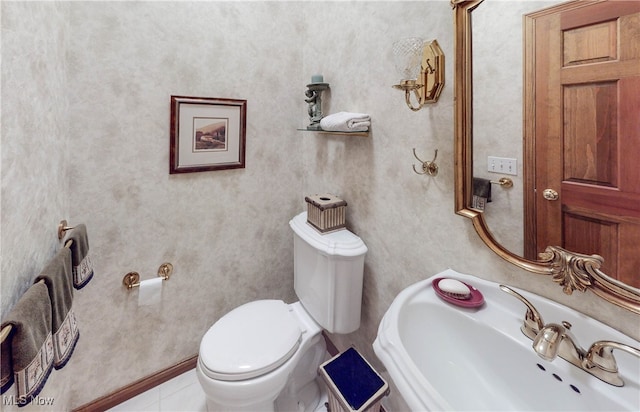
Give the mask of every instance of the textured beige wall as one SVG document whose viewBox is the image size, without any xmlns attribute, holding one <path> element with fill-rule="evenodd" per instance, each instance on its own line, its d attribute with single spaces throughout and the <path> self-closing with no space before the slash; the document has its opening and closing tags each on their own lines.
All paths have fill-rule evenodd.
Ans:
<svg viewBox="0 0 640 412">
<path fill-rule="evenodd" d="M 305 85 L 300 68 L 304 30 L 299 9 L 283 3 L 145 2 L 3 3 L 2 247 L 2 309 L 8 310 L 59 245 L 54 232 L 59 219 L 87 224 L 96 277 L 74 297 L 81 336 L 73 357 L 64 369 L 53 372 L 42 396 L 56 396 L 56 408 L 77 406 L 196 353 L 201 337 L 215 320 L 236 305 L 259 298 L 280 298 L 293 302 L 291 234 L 287 222 L 302 209 L 300 167 L 301 138 L 296 130 Z M 169 136 L 169 103 L 171 94 L 248 99 L 246 169 L 169 176 L 168 170 Z M 137 290 L 128 292 L 120 286 L 124 274 L 135 269 L 146 279 L 152 278 L 163 261 L 173 262 L 175 275 L 164 286 L 161 305 L 137 307 Z"/>
<path fill-rule="evenodd" d="M 14 305 L 21 294 L 16 292 L 26 290 L 34 276 L 26 278 L 23 273 L 36 273 L 43 261 L 52 256 L 57 247 L 56 224 L 68 212 L 69 201 L 66 195 L 69 165 L 66 161 L 66 154 L 69 148 L 67 77 L 66 53 L 68 46 L 68 31 L 65 25 L 67 15 L 65 5 L 36 3 L 14 3 L 10 5 L 2 3 L 0 7 L 2 32 L 1 115 L 1 168 L 2 189 L 1 193 L 2 311 Z"/>
<path fill-rule="evenodd" d="M 218 317 L 243 302 L 259 298 L 296 299 L 292 289 L 292 246 L 288 220 L 304 208 L 304 194 L 334 192 L 348 201 L 347 223 L 370 247 L 366 260 L 362 326 L 355 334 L 333 337 L 342 348 L 354 344 L 380 368 L 370 347 L 382 315 L 400 289 L 449 267 L 540 293 L 637 335 L 637 317 L 588 295 L 566 296 L 549 279 L 528 275 L 503 262 L 481 243 L 469 221 L 453 213 L 453 40 L 452 11 L 448 2 L 138 2 L 2 3 L 2 312 L 8 311 L 58 246 L 54 228 L 61 218 L 88 226 L 96 275 L 89 285 L 74 296 L 82 337 L 68 366 L 53 373 L 42 395 L 57 397 L 57 407 L 75 407 L 196 353 L 201 336 Z M 168 171 L 169 100 L 170 94 L 248 99 L 247 169 L 169 176 Z M 437 38 L 446 55 L 447 82 L 440 102 L 415 114 L 405 107 L 402 94 L 390 87 L 398 81 L 391 58 L 391 43 L 398 38 L 414 36 Z M 311 75 L 320 72 L 331 85 L 324 107 L 325 114 L 340 111 L 368 112 L 374 120 L 370 137 L 337 137 L 295 131 L 307 123 L 304 91 Z M 164 260 L 175 264 L 174 277 L 164 285 L 161 306 L 137 307 L 137 291 L 126 292 L 121 286 L 122 275 L 134 269 L 150 279 Z M 427 159 L 437 148 L 440 174 L 435 179 L 413 173 L 413 147 Z M 391 406 L 403 404 L 394 396 Z"/>
</svg>

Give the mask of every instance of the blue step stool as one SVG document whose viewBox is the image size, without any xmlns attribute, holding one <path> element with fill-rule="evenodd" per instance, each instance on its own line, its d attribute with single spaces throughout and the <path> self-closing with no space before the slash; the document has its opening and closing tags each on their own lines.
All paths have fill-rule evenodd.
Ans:
<svg viewBox="0 0 640 412">
<path fill-rule="evenodd" d="M 379 412 L 383 397 L 389 394 L 389 386 L 362 356 L 354 348 L 350 348 L 320 365 L 319 372 L 328 386 L 329 410 L 333 412 L 349 412 L 353 411 L 360 412 L 368 411 Z"/>
</svg>

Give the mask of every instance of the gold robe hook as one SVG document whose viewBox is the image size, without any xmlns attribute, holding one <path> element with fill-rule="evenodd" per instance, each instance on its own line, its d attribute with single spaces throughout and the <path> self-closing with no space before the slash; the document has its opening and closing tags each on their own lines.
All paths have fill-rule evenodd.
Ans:
<svg viewBox="0 0 640 412">
<path fill-rule="evenodd" d="M 438 151 L 436 148 L 434 157 L 432 161 L 424 161 L 419 158 L 416 153 L 416 149 L 413 147 L 413 153 L 415 158 L 422 163 L 422 172 L 419 172 L 416 168 L 414 163 L 413 168 L 414 172 L 420 175 L 428 174 L 430 176 L 437 176 L 438 172 L 438 167 L 435 161 L 437 158 Z"/>
</svg>

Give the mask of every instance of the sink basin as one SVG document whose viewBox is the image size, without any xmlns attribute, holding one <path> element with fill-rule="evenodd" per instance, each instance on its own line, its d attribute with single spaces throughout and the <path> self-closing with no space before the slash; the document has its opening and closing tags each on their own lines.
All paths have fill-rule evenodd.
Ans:
<svg viewBox="0 0 640 412">
<path fill-rule="evenodd" d="M 526 309 L 522 302 L 499 289 L 499 284 L 456 272 L 449 269 L 432 277 L 409 286 L 397 296 L 382 319 L 373 347 L 376 354 L 385 366 L 393 382 L 412 411 L 471 410 L 547 411 L 558 410 L 589 411 L 640 411 L 640 359 L 620 350 L 614 350 L 621 377 L 626 384 L 622 387 L 615 387 L 600 380 L 560 358 L 548 362 L 539 357 L 532 348 L 532 341 L 520 331 Z M 616 330 L 569 308 L 537 295 L 517 290 L 537 308 L 546 323 L 567 321 L 573 325 L 571 331 L 580 345 L 587 348 L 595 341 L 604 339 L 617 341 L 638 348 L 640 343 Z M 432 285 L 432 280 L 441 277 L 457 279 L 478 289 L 484 297 L 484 303 L 476 308 L 461 307 L 447 302 L 437 295 Z"/>
</svg>

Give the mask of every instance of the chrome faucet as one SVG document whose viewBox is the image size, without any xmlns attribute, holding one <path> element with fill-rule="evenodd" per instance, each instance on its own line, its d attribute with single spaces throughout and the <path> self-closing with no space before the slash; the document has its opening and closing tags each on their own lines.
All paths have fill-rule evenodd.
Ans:
<svg viewBox="0 0 640 412">
<path fill-rule="evenodd" d="M 548 361 L 552 361 L 558 356 L 607 383 L 616 386 L 624 386 L 624 381 L 620 378 L 616 361 L 613 355 L 613 349 L 622 350 L 640 358 L 640 349 L 618 342 L 602 340 L 594 343 L 586 350 L 579 345 L 575 337 L 570 331 L 572 325 L 565 320 L 560 324 L 552 323 L 544 324 L 541 316 L 535 307 L 524 297 L 505 285 L 500 285 L 500 289 L 519 299 L 528 307 L 521 330 L 528 337 L 533 340 L 533 348 L 540 357 Z"/>
</svg>

